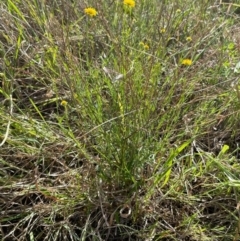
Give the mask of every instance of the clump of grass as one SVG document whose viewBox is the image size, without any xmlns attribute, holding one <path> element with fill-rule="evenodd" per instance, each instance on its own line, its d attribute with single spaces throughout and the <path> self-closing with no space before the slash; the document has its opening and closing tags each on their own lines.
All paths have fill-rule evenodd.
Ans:
<svg viewBox="0 0 240 241">
<path fill-rule="evenodd" d="M 239 240 L 238 158 L 239 112 L 238 88 L 236 70 L 239 52 L 239 37 L 229 34 L 239 28 L 235 14 L 229 15 L 221 5 L 211 1 L 202 2 L 192 1 L 89 1 L 82 3 L 65 1 L 46 3 L 30 0 L 23 2 L 1 1 L 0 49 L 0 102 L 1 143 L 0 170 L 0 207 L 2 211 L 0 218 L 0 239 L 5 240 L 209 240 Z"/>
</svg>

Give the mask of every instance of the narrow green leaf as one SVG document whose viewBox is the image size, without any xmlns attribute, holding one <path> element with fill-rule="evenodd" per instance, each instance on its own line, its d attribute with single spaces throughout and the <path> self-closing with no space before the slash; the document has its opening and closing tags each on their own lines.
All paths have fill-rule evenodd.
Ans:
<svg viewBox="0 0 240 241">
<path fill-rule="evenodd" d="M 226 153 L 229 149 L 229 146 L 227 145 L 223 145 L 223 146 L 219 154 L 219 156 Z"/>
</svg>

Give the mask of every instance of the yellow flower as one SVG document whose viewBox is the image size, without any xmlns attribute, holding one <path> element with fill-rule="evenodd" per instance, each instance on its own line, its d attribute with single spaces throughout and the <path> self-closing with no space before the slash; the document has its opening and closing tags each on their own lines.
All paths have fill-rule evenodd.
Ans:
<svg viewBox="0 0 240 241">
<path fill-rule="evenodd" d="M 192 40 L 191 36 L 188 36 L 186 39 L 186 41 L 191 42 Z"/>
<path fill-rule="evenodd" d="M 160 31 L 160 33 L 165 33 L 166 31 L 166 29 L 165 28 L 161 28 Z"/>
<path fill-rule="evenodd" d="M 62 100 L 61 103 L 62 106 L 66 107 L 68 103 L 68 102 L 64 100 Z"/>
<path fill-rule="evenodd" d="M 139 45 L 140 45 L 146 50 L 150 49 L 149 48 L 149 45 L 143 42 L 140 42 Z"/>
<path fill-rule="evenodd" d="M 145 50 L 148 50 L 149 49 L 149 45 L 145 44 L 143 46 Z"/>
<path fill-rule="evenodd" d="M 190 59 L 183 59 L 181 62 L 182 66 L 183 65 L 189 66 L 192 65 L 192 60 Z"/>
<path fill-rule="evenodd" d="M 98 14 L 97 13 L 96 9 L 89 7 L 90 8 L 85 8 L 84 10 L 85 14 L 89 15 L 90 17 L 94 17 Z"/>
<path fill-rule="evenodd" d="M 134 8 L 135 6 L 135 1 L 133 0 L 124 0 L 123 3 L 125 5 L 130 6 L 128 7 Z"/>
<path fill-rule="evenodd" d="M 181 13 L 181 9 L 177 9 L 176 12 L 177 13 Z"/>
</svg>

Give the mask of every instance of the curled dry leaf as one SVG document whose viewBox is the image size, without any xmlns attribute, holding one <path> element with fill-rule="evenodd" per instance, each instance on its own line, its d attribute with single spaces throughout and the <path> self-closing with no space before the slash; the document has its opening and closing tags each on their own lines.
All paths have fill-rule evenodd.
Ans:
<svg viewBox="0 0 240 241">
<path fill-rule="evenodd" d="M 119 73 L 116 71 L 112 69 L 106 68 L 108 67 L 103 67 L 103 72 L 104 70 L 105 74 L 107 74 L 109 78 L 113 81 L 115 81 L 119 80 L 123 78 L 123 74 Z"/>
</svg>

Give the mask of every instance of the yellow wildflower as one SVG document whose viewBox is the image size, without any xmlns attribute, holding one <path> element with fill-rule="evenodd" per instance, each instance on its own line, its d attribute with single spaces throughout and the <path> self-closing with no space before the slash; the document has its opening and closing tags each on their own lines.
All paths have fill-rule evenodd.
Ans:
<svg viewBox="0 0 240 241">
<path fill-rule="evenodd" d="M 177 9 L 176 12 L 177 13 L 181 13 L 181 9 Z"/>
<path fill-rule="evenodd" d="M 183 59 L 181 62 L 182 66 L 183 65 L 189 66 L 192 65 L 192 60 L 190 59 Z"/>
<path fill-rule="evenodd" d="M 145 44 L 143 46 L 145 50 L 148 50 L 149 49 L 149 45 Z"/>
<path fill-rule="evenodd" d="M 135 6 L 135 1 L 133 0 L 124 0 L 123 3 L 123 4 L 132 8 L 136 7 Z"/>
<path fill-rule="evenodd" d="M 68 102 L 64 100 L 62 100 L 61 103 L 62 106 L 66 107 L 68 103 Z"/>
<path fill-rule="evenodd" d="M 97 12 L 95 8 L 88 7 L 90 8 L 85 8 L 84 10 L 85 14 L 89 15 L 91 17 L 95 17 L 97 14 Z"/>
<path fill-rule="evenodd" d="M 160 31 L 160 33 L 165 33 L 166 31 L 166 29 L 165 28 L 161 28 Z"/>
<path fill-rule="evenodd" d="M 188 36 L 186 39 L 186 41 L 191 42 L 192 40 L 191 36 Z"/>
<path fill-rule="evenodd" d="M 140 42 L 139 45 L 140 45 L 146 50 L 150 49 L 149 48 L 149 45 L 143 42 Z"/>
</svg>

